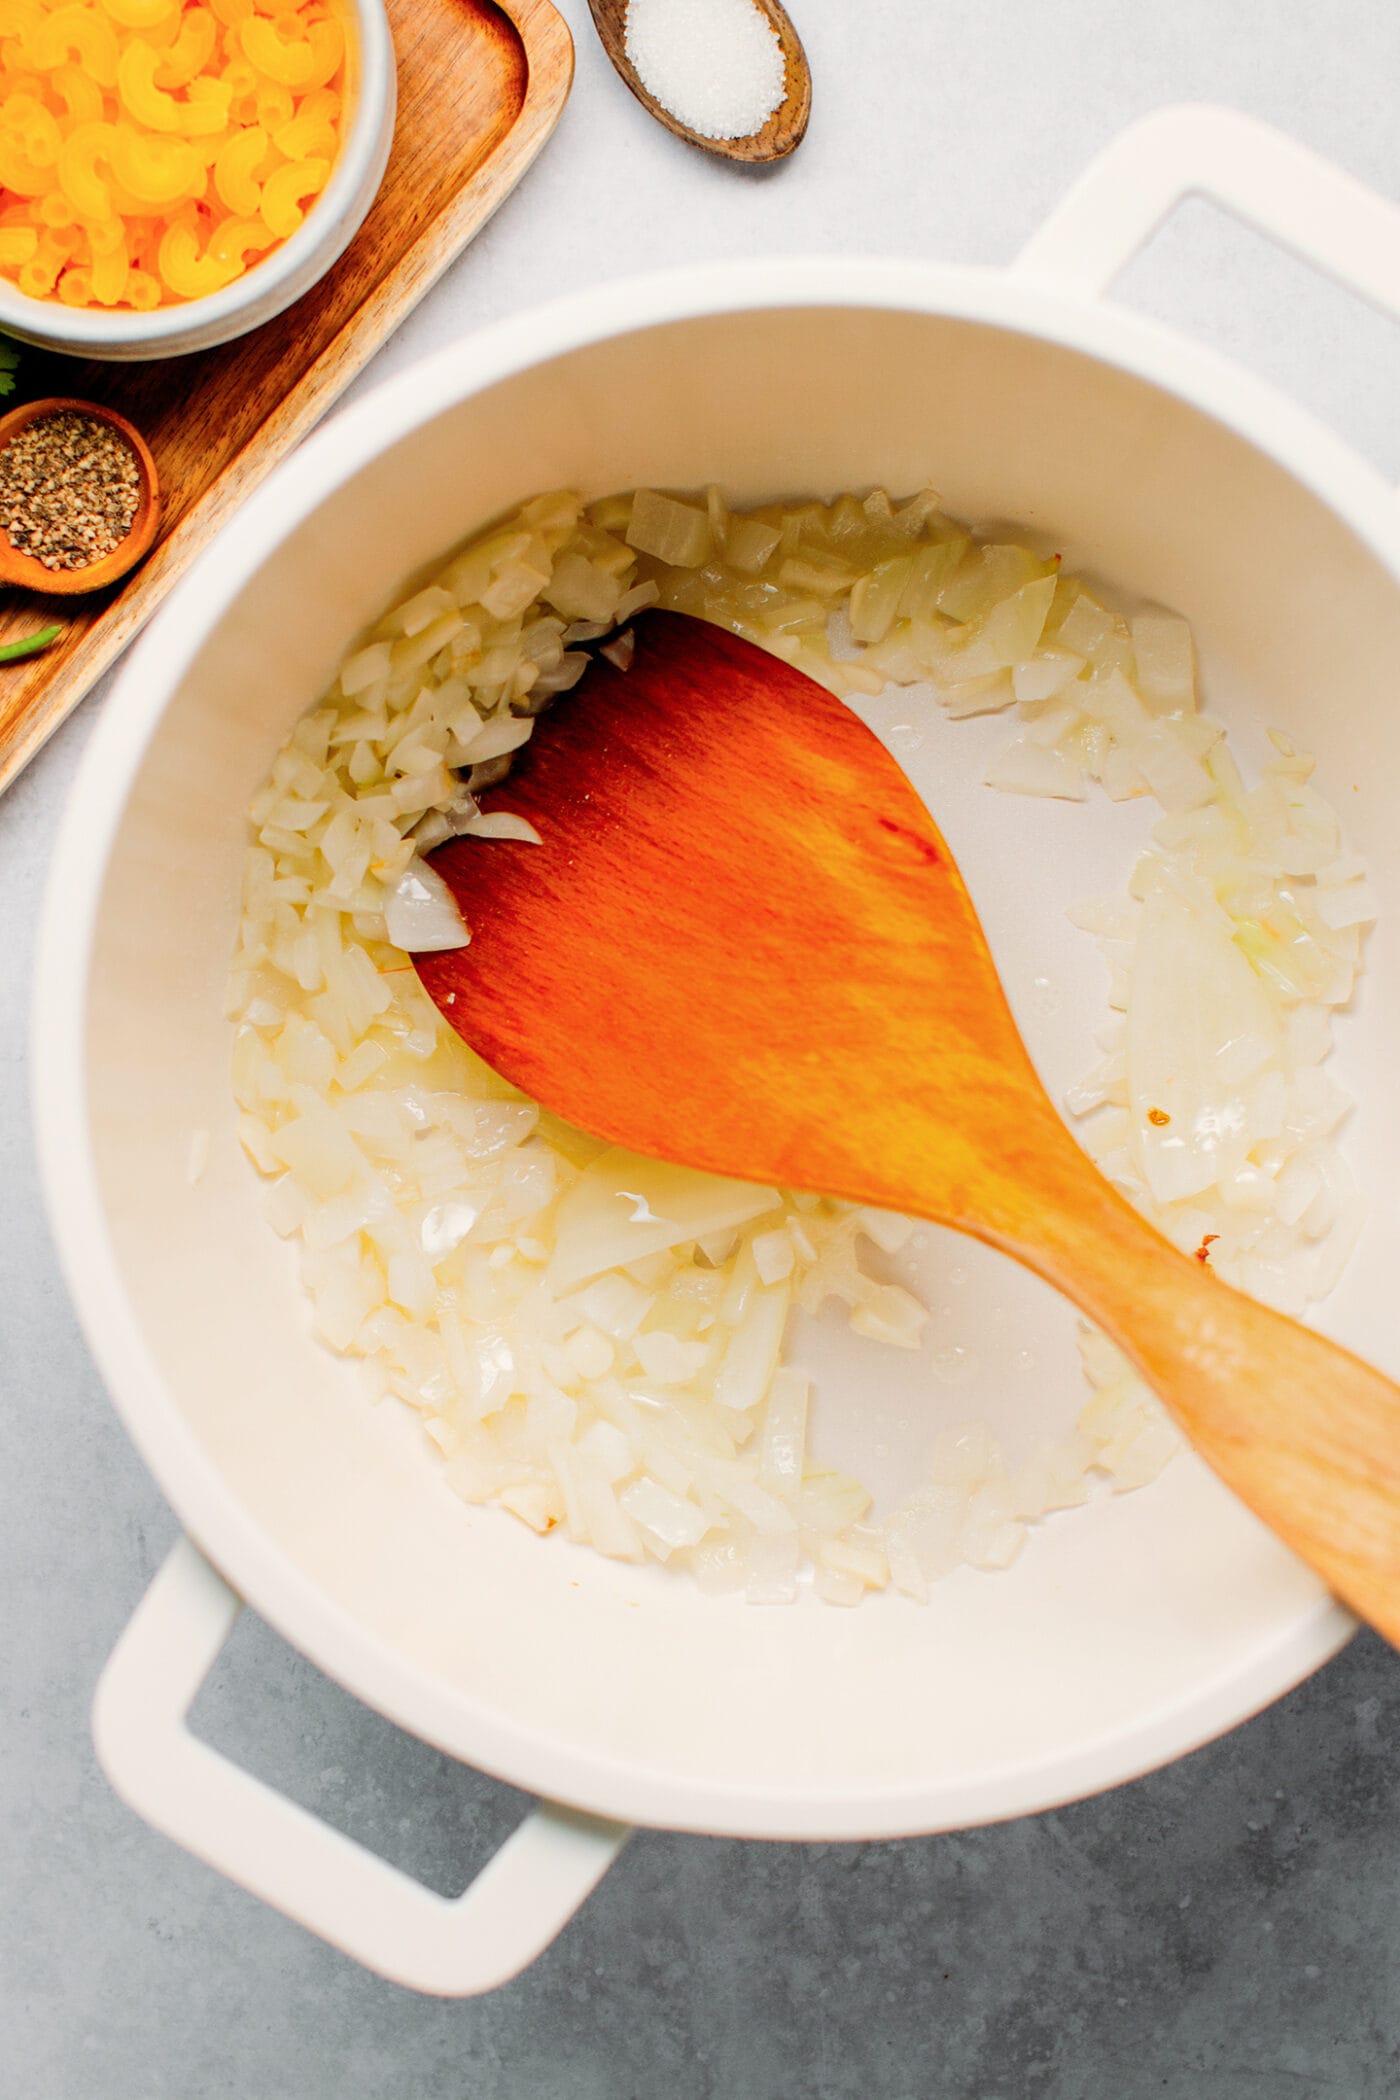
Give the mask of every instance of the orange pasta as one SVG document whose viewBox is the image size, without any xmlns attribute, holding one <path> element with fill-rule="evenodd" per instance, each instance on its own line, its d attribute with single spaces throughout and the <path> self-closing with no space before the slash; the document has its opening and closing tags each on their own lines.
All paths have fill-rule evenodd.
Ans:
<svg viewBox="0 0 1400 2100">
<path fill-rule="evenodd" d="M 208 295 L 257 265 L 300 226 L 329 177 L 343 139 L 346 24 L 341 0 L 0 0 L 0 276 L 33 298 L 140 312 Z"/>
</svg>

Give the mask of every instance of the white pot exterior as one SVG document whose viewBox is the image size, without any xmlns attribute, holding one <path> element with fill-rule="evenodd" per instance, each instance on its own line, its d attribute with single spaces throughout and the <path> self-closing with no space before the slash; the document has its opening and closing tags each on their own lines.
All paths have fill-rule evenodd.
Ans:
<svg viewBox="0 0 1400 2100">
<path fill-rule="evenodd" d="M 423 364 L 332 421 L 247 505 L 142 641 L 94 734 L 58 848 L 41 953 L 36 1067 L 41 1150 L 54 1230 L 84 1325 L 126 1424 L 194 1539 L 261 1616 L 368 1703 L 455 1756 L 596 1817 L 747 1836 L 836 1839 L 929 1832 L 1041 1809 L 1132 1777 L 1241 1720 L 1335 1652 L 1351 1625 L 1314 1580 L 1190 1457 L 1150 1489 L 1043 1526 L 1008 1574 L 953 1576 L 923 1609 L 889 1596 L 859 1609 L 759 1610 L 529 1535 L 509 1517 L 458 1503 L 405 1415 L 364 1405 L 353 1370 L 313 1344 L 291 1253 L 270 1234 L 232 1129 L 222 995 L 236 918 L 244 807 L 287 729 L 325 684 L 345 643 L 413 573 L 511 503 L 542 488 L 721 483 L 735 500 L 933 479 L 955 515 L 1022 521 L 1122 588 L 1181 608 L 1195 623 L 1211 699 L 1252 761 L 1270 724 L 1319 752 L 1319 776 L 1384 899 L 1359 1010 L 1339 1027 L 1341 1074 L 1362 1099 L 1347 1140 L 1376 1206 L 1367 1235 L 1322 1324 L 1400 1375 L 1393 1278 L 1400 1272 L 1400 1114 L 1387 1047 L 1400 1040 L 1400 707 L 1400 517 L 1379 475 L 1282 397 L 1166 333 L 1025 270 L 1008 274 L 836 260 L 716 267 L 604 288 L 504 323 Z M 956 727 L 938 733 L 949 798 L 937 806 L 1013 990 L 1042 959 L 1088 1000 L 1102 993 L 1061 907 L 1122 878 L 1142 815 L 1015 803 L 957 792 Z M 133 1682 L 111 1693 L 103 1750 L 116 1780 L 163 1827 L 375 1965 L 429 1989 L 479 1989 L 528 1957 L 607 1863 L 618 1831 L 593 1825 L 596 1855 L 530 1942 L 485 1967 L 404 1948 L 326 1900 L 322 1866 L 240 1858 L 234 1838 L 161 1794 Z M 1057 1020 L 1020 1013 L 1044 1073 L 1059 1085 L 1085 1050 L 1077 995 Z M 1056 1313 L 1009 1267 L 981 1279 L 1033 1322 Z M 853 1360 L 844 1435 L 876 1404 Z M 205 1179 L 187 1186 L 189 1137 L 214 1133 Z M 1053 227 L 1030 262 L 1046 270 L 1074 245 Z M 148 1638 L 141 1669 L 160 1677 L 160 1643 Z M 213 1589 L 211 1653 L 227 1617 Z"/>
</svg>

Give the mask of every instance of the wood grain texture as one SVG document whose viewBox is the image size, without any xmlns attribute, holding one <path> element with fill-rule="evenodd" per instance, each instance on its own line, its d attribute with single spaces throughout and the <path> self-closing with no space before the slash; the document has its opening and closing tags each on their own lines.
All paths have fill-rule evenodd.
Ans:
<svg viewBox="0 0 1400 2100">
<path fill-rule="evenodd" d="M 820 1191 L 949 1223 L 1000 1248 L 1057 1286 L 1127 1352 L 1219 1475 L 1363 1617 L 1400 1643 L 1400 1387 L 1338 1346 L 1235 1292 L 1167 1242 L 1099 1175 L 1045 1096 L 1015 1027 L 971 901 L 942 837 L 892 757 L 846 707 L 792 668 L 718 628 L 662 612 L 638 618 L 636 658 L 625 675 L 601 659 L 545 719 L 510 780 L 483 799 L 534 821 L 541 846 L 456 840 L 433 856 L 473 929 L 468 948 L 418 958 L 419 975 L 450 1022 L 498 1070 L 573 1122 L 616 1144 L 738 1177 Z"/>
<path fill-rule="evenodd" d="M 399 97 L 394 143 L 381 192 L 356 238 L 325 278 L 292 308 L 248 336 L 196 355 L 132 365 L 55 358 L 63 382 L 48 389 L 108 405 L 127 414 L 146 436 L 159 469 L 165 505 L 161 533 L 148 560 L 123 586 L 58 610 L 69 630 L 47 655 L 0 671 L 0 791 L 11 780 L 111 663 L 239 503 L 317 420 L 510 192 L 545 142 L 563 109 L 572 79 L 573 51 L 568 29 L 548 0 L 387 0 L 398 61 Z M 7 592 L 0 614 L 0 642 L 54 617 L 54 602 L 40 594 Z"/>
<path fill-rule="evenodd" d="M 676 136 L 712 154 L 741 163 L 764 164 L 787 157 L 801 141 L 809 123 L 811 103 L 811 72 L 800 38 L 780 0 L 752 0 L 778 37 L 784 60 L 784 99 L 758 132 L 746 138 L 712 139 L 697 133 L 650 93 L 638 76 L 625 47 L 626 0 L 589 0 L 590 12 L 606 52 L 622 80 L 648 113 Z"/>
</svg>

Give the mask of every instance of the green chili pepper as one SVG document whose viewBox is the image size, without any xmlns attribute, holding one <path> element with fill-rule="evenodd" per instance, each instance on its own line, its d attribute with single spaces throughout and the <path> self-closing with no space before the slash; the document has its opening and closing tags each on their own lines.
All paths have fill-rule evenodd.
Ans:
<svg viewBox="0 0 1400 2100">
<path fill-rule="evenodd" d="M 14 641 L 0 645 L 0 663 L 20 660 L 44 652 L 63 632 L 61 625 L 53 624 Z"/>
</svg>

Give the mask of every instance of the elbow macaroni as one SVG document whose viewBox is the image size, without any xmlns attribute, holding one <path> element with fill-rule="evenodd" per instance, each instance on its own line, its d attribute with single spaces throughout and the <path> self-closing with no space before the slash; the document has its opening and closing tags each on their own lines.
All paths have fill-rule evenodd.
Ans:
<svg viewBox="0 0 1400 2100">
<path fill-rule="evenodd" d="M 0 275 L 32 298 L 144 312 L 221 290 L 296 231 L 328 180 L 342 137 L 346 43 L 340 0 L 31 0 L 0 0 Z"/>
</svg>

